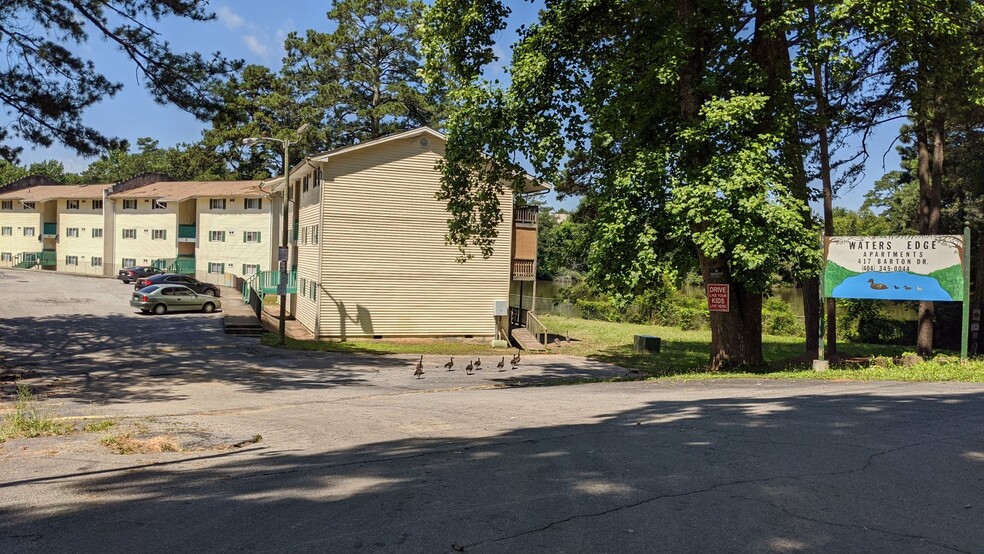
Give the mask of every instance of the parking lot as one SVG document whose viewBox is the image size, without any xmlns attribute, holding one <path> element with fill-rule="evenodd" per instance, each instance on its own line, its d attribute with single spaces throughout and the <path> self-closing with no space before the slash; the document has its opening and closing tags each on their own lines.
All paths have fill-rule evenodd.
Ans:
<svg viewBox="0 0 984 554">
<path fill-rule="evenodd" d="M 20 372 L 53 414 L 116 422 L 108 431 L 0 442 L 0 552 L 172 552 L 176 551 L 445 552 L 983 552 L 984 543 L 984 386 L 972 383 L 852 383 L 793 381 L 602 382 L 572 386 L 527 386 L 543 378 L 618 375 L 619 368 L 563 356 L 531 356 L 514 375 L 449 373 L 436 369 L 444 359 L 425 357 L 426 379 L 411 376 L 417 357 L 287 352 L 261 346 L 256 339 L 224 335 L 218 314 L 141 315 L 126 304 L 132 288 L 112 280 L 0 269 L 0 344 L 5 372 Z M 178 450 L 120 455 L 101 442 L 125 432 L 177 440 Z"/>
</svg>

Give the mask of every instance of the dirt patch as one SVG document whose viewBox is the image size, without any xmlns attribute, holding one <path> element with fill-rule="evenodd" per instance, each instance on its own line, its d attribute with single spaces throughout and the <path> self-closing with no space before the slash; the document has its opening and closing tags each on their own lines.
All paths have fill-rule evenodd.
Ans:
<svg viewBox="0 0 984 554">
<path fill-rule="evenodd" d="M 180 452 L 181 448 L 175 435 L 167 435 L 153 436 L 145 438 L 136 437 L 128 432 L 104 437 L 101 441 L 101 443 L 117 454 L 138 454 L 172 452 Z"/>
</svg>

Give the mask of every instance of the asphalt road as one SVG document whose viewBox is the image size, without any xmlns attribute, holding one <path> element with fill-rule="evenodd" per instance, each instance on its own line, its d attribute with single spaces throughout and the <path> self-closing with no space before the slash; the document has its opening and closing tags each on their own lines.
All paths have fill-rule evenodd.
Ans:
<svg viewBox="0 0 984 554">
<path fill-rule="evenodd" d="M 486 371 L 473 378 L 437 369 L 442 360 L 428 358 L 425 379 L 413 379 L 411 356 L 331 356 L 280 352 L 218 333 L 218 318 L 196 314 L 150 318 L 119 308 L 106 315 L 100 302 L 49 303 L 62 288 L 38 287 L 12 303 L 8 285 L 37 273 L 2 271 L 0 337 L 8 371 L 34 371 L 29 381 L 46 395 L 43 405 L 59 414 L 117 418 L 117 429 L 128 426 L 178 436 L 185 452 L 124 455 L 109 453 L 96 433 L 8 441 L 0 446 L 0 552 L 172 552 L 177 551 L 450 552 L 983 552 L 984 544 L 984 386 L 952 383 L 724 382 L 631 382 L 539 387 L 517 386 L 564 377 L 620 373 L 619 369 L 565 357 L 531 357 L 513 374 Z M 92 287 L 123 291 L 125 285 L 96 279 L 75 279 Z M 47 326 L 60 326 L 74 338 L 59 342 Z M 146 347 L 145 333 L 164 337 L 156 347 Z M 259 434 L 261 442 L 231 447 Z M 84 291 L 59 298 L 83 298 Z"/>
</svg>

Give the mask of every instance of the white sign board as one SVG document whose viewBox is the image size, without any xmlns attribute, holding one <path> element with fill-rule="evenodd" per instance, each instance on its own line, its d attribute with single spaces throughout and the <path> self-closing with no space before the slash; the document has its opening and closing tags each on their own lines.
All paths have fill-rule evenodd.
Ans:
<svg viewBox="0 0 984 554">
<path fill-rule="evenodd" d="M 502 300 L 498 300 L 494 302 L 494 316 L 508 316 L 508 301 Z"/>
<path fill-rule="evenodd" d="M 894 300 L 963 301 L 963 264 L 964 252 L 963 237 L 954 235 L 917 235 L 913 236 L 841 236 L 825 237 L 824 296 L 830 298 L 848 298 Z"/>
</svg>

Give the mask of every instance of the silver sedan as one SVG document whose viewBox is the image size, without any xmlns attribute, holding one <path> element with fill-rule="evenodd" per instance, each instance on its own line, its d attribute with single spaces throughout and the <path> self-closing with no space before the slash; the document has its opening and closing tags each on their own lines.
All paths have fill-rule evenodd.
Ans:
<svg viewBox="0 0 984 554">
<path fill-rule="evenodd" d="M 210 296 L 197 294 L 186 286 L 174 284 L 151 285 L 134 292 L 130 301 L 130 306 L 139 309 L 145 313 L 164 314 L 170 311 L 199 311 L 210 313 L 221 307 L 221 301 L 217 298 Z"/>
</svg>

